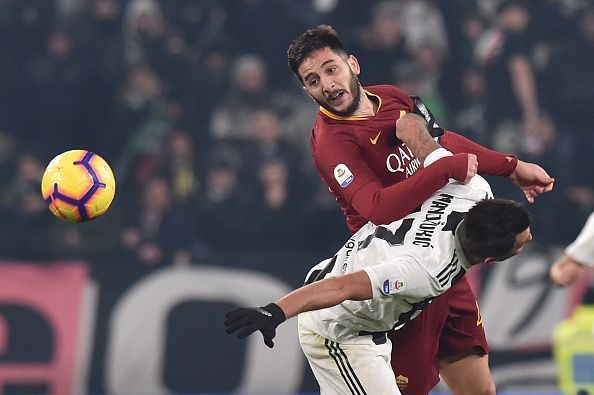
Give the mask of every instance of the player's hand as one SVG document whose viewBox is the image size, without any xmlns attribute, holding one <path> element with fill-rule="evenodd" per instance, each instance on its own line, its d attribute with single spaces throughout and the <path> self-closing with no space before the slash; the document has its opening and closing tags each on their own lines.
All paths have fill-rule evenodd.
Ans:
<svg viewBox="0 0 594 395">
<path fill-rule="evenodd" d="M 536 164 L 525 162 L 518 160 L 517 166 L 513 173 L 509 176 L 510 180 L 522 190 L 528 202 L 533 203 L 536 196 L 551 191 L 554 185 L 554 178 L 550 177 L 544 169 Z"/>
<path fill-rule="evenodd" d="M 559 286 L 565 286 L 570 285 L 575 282 L 578 278 L 582 276 L 585 270 L 585 267 L 567 255 L 563 255 L 551 266 L 549 274 L 553 283 Z"/>
<path fill-rule="evenodd" d="M 464 181 L 465 185 L 467 183 L 477 174 L 478 170 L 478 160 L 476 155 L 472 154 L 468 154 L 468 166 L 467 173 L 466 177 Z"/>
<path fill-rule="evenodd" d="M 271 348 L 274 346 L 273 339 L 276 334 L 276 327 L 286 320 L 285 314 L 281 308 L 273 302 L 266 306 L 255 308 L 239 308 L 227 313 L 224 323 L 226 327 L 226 331 L 229 335 L 241 329 L 236 338 L 242 339 L 257 331 L 261 332 L 263 336 L 265 344 Z"/>
<path fill-rule="evenodd" d="M 443 156 L 434 163 L 441 163 L 443 169 L 447 169 L 448 176 L 459 182 L 466 184 L 477 174 L 478 168 L 478 160 L 476 155 L 468 153 L 458 153 L 458 154 Z"/>
</svg>

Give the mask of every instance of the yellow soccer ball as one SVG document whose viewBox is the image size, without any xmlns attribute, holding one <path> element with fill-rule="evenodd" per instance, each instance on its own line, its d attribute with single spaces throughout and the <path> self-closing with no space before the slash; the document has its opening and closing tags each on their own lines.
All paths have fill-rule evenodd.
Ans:
<svg viewBox="0 0 594 395">
<path fill-rule="evenodd" d="M 42 195 L 51 212 L 57 217 L 70 222 L 82 222 L 94 219 L 103 214 L 109 207 L 115 195 L 115 179 L 111 168 L 103 158 L 89 151 L 83 150 L 71 150 L 56 156 L 48 165 L 42 178 L 41 187 Z"/>
</svg>

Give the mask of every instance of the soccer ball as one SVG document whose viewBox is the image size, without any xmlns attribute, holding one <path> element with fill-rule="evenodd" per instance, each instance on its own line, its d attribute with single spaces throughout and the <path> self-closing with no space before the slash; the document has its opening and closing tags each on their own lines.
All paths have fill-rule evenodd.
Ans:
<svg viewBox="0 0 594 395">
<path fill-rule="evenodd" d="M 82 150 L 71 150 L 56 156 L 48 165 L 42 177 L 41 188 L 42 195 L 51 212 L 57 217 L 70 222 L 82 222 L 94 219 L 103 214 L 109 207 L 115 195 L 115 180 L 112 170 L 104 159 L 90 151 Z"/>
</svg>

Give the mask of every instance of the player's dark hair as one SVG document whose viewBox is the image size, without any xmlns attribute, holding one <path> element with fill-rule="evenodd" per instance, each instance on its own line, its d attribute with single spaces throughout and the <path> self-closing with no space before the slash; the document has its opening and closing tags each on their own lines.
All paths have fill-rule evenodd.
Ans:
<svg viewBox="0 0 594 395">
<path fill-rule="evenodd" d="M 490 257 L 499 258 L 508 256 L 515 244 L 517 235 L 526 230 L 531 224 L 530 214 L 525 207 L 514 201 L 499 198 L 497 199 L 487 199 L 479 202 L 468 211 L 458 231 L 460 241 L 466 252 L 474 257 L 482 259 Z"/>
<path fill-rule="evenodd" d="M 342 44 L 337 33 L 332 26 L 323 24 L 308 30 L 292 41 L 287 50 L 288 62 L 289 66 L 293 72 L 299 79 L 303 83 L 301 76 L 299 74 L 298 69 L 304 60 L 310 56 L 314 51 L 325 48 L 329 48 L 336 53 L 342 55 L 346 55 L 347 53 Z"/>
</svg>

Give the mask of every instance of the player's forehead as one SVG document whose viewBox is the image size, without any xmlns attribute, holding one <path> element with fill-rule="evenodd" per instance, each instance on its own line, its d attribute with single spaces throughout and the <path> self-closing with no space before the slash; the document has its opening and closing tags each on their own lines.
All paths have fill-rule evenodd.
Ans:
<svg viewBox="0 0 594 395">
<path fill-rule="evenodd" d="M 323 67 L 327 65 L 332 63 L 336 63 L 344 61 L 343 56 L 335 52 L 328 47 L 324 47 L 313 51 L 302 61 L 298 69 L 300 75 L 303 79 L 308 75 L 313 73 L 318 74 Z"/>
</svg>

